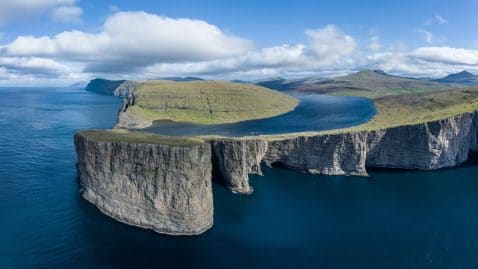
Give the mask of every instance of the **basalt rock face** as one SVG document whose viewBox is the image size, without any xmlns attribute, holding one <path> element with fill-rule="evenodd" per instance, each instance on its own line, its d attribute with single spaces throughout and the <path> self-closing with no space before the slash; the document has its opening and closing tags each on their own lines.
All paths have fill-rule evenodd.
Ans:
<svg viewBox="0 0 478 269">
<path fill-rule="evenodd" d="M 261 163 L 272 166 L 277 165 L 313 174 L 334 175 L 352 175 L 367 176 L 367 166 L 395 168 L 429 170 L 455 166 L 465 161 L 468 157 L 469 151 L 478 151 L 478 113 L 474 112 L 426 123 L 391 128 L 375 131 L 364 131 L 329 134 L 303 135 L 276 137 L 227 138 L 214 138 L 200 144 L 182 147 L 164 145 L 93 141 L 79 134 L 75 134 L 75 143 L 78 157 L 78 170 L 84 198 L 96 205 L 102 212 L 122 222 L 168 234 L 199 234 L 211 227 L 213 222 L 212 174 L 213 166 L 233 192 L 248 194 L 252 192 L 248 174 L 261 174 Z"/>
<path fill-rule="evenodd" d="M 277 140 L 268 141 L 268 150 L 265 156 L 264 161 L 268 164 L 278 164 L 282 166 L 314 174 L 335 175 L 366 175 L 365 165 L 366 155 L 366 133 L 347 133 L 343 134 L 306 136 Z"/>
<path fill-rule="evenodd" d="M 267 142 L 259 139 L 243 139 L 231 140 L 227 140 L 211 140 L 210 142 L 212 147 L 215 165 L 219 171 L 221 176 L 225 181 L 230 190 L 237 193 L 248 194 L 252 192 L 252 188 L 249 183 L 248 174 L 255 174 L 262 175 L 261 167 L 260 166 L 267 149 Z"/>
<path fill-rule="evenodd" d="M 129 100 L 133 99 L 133 93 L 136 87 L 139 83 L 139 82 L 128 80 L 124 81 L 113 91 L 114 96 L 124 97 L 128 99 Z"/>
<path fill-rule="evenodd" d="M 185 147 L 151 144 L 132 144 L 120 142 L 113 142 L 91 141 L 80 133 L 75 135 L 75 142 L 78 159 L 78 174 L 83 197 L 95 205 L 104 213 L 124 223 L 153 230 L 160 233 L 179 235 L 187 235 L 200 234 L 213 226 L 213 205 L 211 181 L 211 149 L 208 143 Z"/>
<path fill-rule="evenodd" d="M 477 113 L 464 113 L 464 114 L 446 119 L 420 124 L 391 128 L 381 131 L 370 132 L 368 135 L 368 150 L 366 163 L 368 166 L 392 168 L 431 170 L 447 167 L 455 166 L 467 160 L 469 153 L 477 149 L 476 142 L 478 124 Z"/>
<path fill-rule="evenodd" d="M 323 134 L 282 138 L 246 138 L 211 141 L 216 161 L 219 165 L 219 170 L 231 190 L 241 193 L 250 193 L 252 189 L 249 183 L 248 174 L 260 174 L 260 162 L 272 166 L 277 165 L 314 174 L 333 175 L 350 175 L 367 176 L 366 166 L 377 167 L 409 169 L 431 170 L 458 165 L 466 161 L 470 151 L 478 151 L 478 113 L 468 113 L 442 120 L 413 125 L 396 127 L 377 131 L 364 131 L 335 134 Z"/>
</svg>

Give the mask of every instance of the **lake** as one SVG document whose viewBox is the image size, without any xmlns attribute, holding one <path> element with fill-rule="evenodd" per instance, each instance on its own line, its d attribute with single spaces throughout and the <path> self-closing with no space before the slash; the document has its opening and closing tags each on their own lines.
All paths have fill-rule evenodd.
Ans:
<svg viewBox="0 0 478 269">
<path fill-rule="evenodd" d="M 296 93 L 291 94 L 301 101 L 295 109 L 287 113 L 273 117 L 262 119 L 244 121 L 235 123 L 208 125 L 185 123 L 180 123 L 169 121 L 156 121 L 153 126 L 145 129 L 147 131 L 165 135 L 176 136 L 205 135 L 239 136 L 275 134 L 280 134 L 307 131 L 323 131 L 323 130 L 344 128 L 364 123 L 371 119 L 376 113 L 375 107 L 370 100 L 365 98 Z"/>
</svg>

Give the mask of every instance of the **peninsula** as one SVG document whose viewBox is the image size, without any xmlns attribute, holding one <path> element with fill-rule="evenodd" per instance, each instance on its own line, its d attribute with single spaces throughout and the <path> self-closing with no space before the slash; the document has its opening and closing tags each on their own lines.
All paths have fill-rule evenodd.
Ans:
<svg viewBox="0 0 478 269">
<path fill-rule="evenodd" d="M 421 90 L 415 93 L 409 91 L 396 93 L 396 88 L 375 90 L 372 98 L 377 110 L 375 117 L 367 123 L 346 129 L 276 135 L 241 137 L 236 138 L 211 136 L 173 138 L 129 129 L 147 126 L 156 120 L 188 121 L 208 124 L 257 118 L 262 115 L 273 116 L 292 110 L 298 101 L 281 93 L 250 85 L 208 81 L 178 82 L 156 81 L 122 84 L 118 86 L 126 100 L 120 113 L 117 129 L 81 131 L 74 136 L 78 157 L 78 171 L 84 197 L 106 214 L 122 222 L 168 234 L 200 234 L 213 225 L 212 174 L 218 177 L 235 193 L 250 194 L 253 190 L 248 178 L 249 174 L 261 174 L 261 165 L 279 166 L 314 174 L 335 175 L 368 176 L 367 167 L 376 167 L 431 170 L 458 165 L 466 161 L 470 152 L 478 150 L 478 87 L 461 87 L 433 82 L 437 89 Z"/>
</svg>

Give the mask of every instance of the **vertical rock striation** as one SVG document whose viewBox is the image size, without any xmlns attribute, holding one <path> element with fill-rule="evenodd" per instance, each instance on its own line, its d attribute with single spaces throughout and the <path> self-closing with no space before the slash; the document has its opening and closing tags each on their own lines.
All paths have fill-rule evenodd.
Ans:
<svg viewBox="0 0 478 269">
<path fill-rule="evenodd" d="M 248 174 L 255 174 L 262 175 L 261 167 L 260 166 L 267 149 L 267 142 L 259 139 L 223 139 L 221 140 L 211 140 L 210 142 L 212 147 L 215 164 L 230 190 L 236 193 L 249 194 L 253 191 L 249 183 Z"/>
<path fill-rule="evenodd" d="M 78 158 L 78 172 L 84 198 L 94 204 L 104 213 L 122 222 L 154 230 L 160 233 L 184 235 L 199 234 L 210 228 L 213 222 L 212 167 L 216 168 L 227 185 L 233 192 L 248 194 L 252 192 L 248 174 L 262 174 L 260 164 L 277 165 L 314 174 L 367 176 L 366 166 L 429 170 L 455 166 L 467 160 L 470 151 L 478 151 L 478 111 L 435 121 L 374 131 L 362 131 L 331 134 L 299 135 L 276 137 L 272 136 L 244 138 L 215 138 L 205 142 L 184 146 L 176 146 L 165 144 L 144 144 L 120 142 L 108 142 L 92 140 L 78 132 L 74 137 Z"/>
<path fill-rule="evenodd" d="M 410 169 L 431 170 L 447 167 L 455 166 L 467 160 L 470 151 L 476 150 L 477 122 L 477 117 L 478 113 L 464 113 L 464 114 L 446 119 L 419 124 L 392 128 L 380 131 L 370 132 L 368 140 L 367 166 Z"/>
<path fill-rule="evenodd" d="M 252 189 L 249 183 L 248 174 L 260 174 L 260 162 L 270 166 L 277 165 L 314 174 L 333 175 L 350 175 L 367 176 L 366 166 L 377 167 L 409 169 L 431 170 L 458 165 L 466 161 L 470 151 L 478 151 L 478 112 L 472 112 L 445 119 L 412 125 L 395 127 L 376 131 L 363 131 L 332 134 L 302 135 L 280 138 L 271 137 L 257 138 L 246 138 L 210 141 L 223 178 L 232 190 L 239 193 L 250 193 Z"/>
<path fill-rule="evenodd" d="M 131 143 L 94 141 L 89 139 L 78 132 L 75 136 L 75 142 L 78 158 L 78 174 L 83 197 L 95 205 L 104 213 L 124 223 L 153 230 L 160 233 L 179 235 L 187 235 L 200 234 L 213 226 L 213 203 L 211 181 L 211 149 L 208 143 L 190 146 L 175 146 L 152 144 L 135 144 Z"/>
<path fill-rule="evenodd" d="M 268 142 L 268 150 L 265 156 L 264 161 L 268 164 L 278 164 L 282 166 L 314 174 L 335 175 L 357 175 L 362 176 L 366 175 L 365 165 L 366 155 L 366 133 L 345 133 L 343 134 L 337 134 L 310 136 L 303 136 L 277 140 L 272 140 Z"/>
</svg>

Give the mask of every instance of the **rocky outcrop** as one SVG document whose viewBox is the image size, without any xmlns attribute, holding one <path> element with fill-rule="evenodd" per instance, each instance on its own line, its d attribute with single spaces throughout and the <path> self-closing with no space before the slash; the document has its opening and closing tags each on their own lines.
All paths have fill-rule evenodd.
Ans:
<svg viewBox="0 0 478 269">
<path fill-rule="evenodd" d="M 268 142 L 268 150 L 265 156 L 264 161 L 268 164 L 278 164 L 282 166 L 314 174 L 337 175 L 356 175 L 361 176 L 366 175 L 365 165 L 366 155 L 366 133 L 352 133 L 296 137 L 278 140 L 272 140 Z"/>
<path fill-rule="evenodd" d="M 210 140 L 212 147 L 215 165 L 231 191 L 238 193 L 247 194 L 253 191 L 249 183 L 248 174 L 255 174 L 262 175 L 261 167 L 260 166 L 267 149 L 267 145 L 266 141 L 258 139 L 225 139 L 221 140 Z"/>
<path fill-rule="evenodd" d="M 368 148 L 366 165 L 376 167 L 430 170 L 455 166 L 467 160 L 470 151 L 476 150 L 476 140 L 478 124 L 477 123 L 478 113 L 464 113 L 464 114 L 446 119 L 420 124 L 390 128 L 385 130 L 369 132 L 367 144 Z"/>
<path fill-rule="evenodd" d="M 113 96 L 123 97 L 127 98 L 130 102 L 133 102 L 134 99 L 133 94 L 136 87 L 136 86 L 140 83 L 136 81 L 126 80 L 127 81 L 123 81 L 120 85 L 115 88 L 113 94 L 115 95 Z M 129 104 L 132 105 L 132 104 L 133 103 Z"/>
<path fill-rule="evenodd" d="M 88 83 L 85 89 L 85 90 L 102 94 L 106 94 L 110 95 L 114 94 L 116 90 L 121 84 L 125 82 L 124 80 L 110 80 L 99 78 L 95 78 Z"/>
<path fill-rule="evenodd" d="M 78 160 L 78 174 L 83 197 L 95 205 L 104 213 L 124 223 L 153 230 L 157 232 L 176 235 L 188 235 L 199 234 L 210 228 L 213 223 L 213 206 L 211 180 L 211 149 L 208 143 L 189 146 L 171 146 L 167 145 L 93 141 L 79 133 L 74 136 Z"/>
<path fill-rule="evenodd" d="M 130 106 L 128 105 L 123 109 L 121 110 L 118 116 L 118 120 L 114 128 L 125 129 L 139 129 L 146 128 L 152 125 L 152 121 L 146 121 L 138 116 L 130 110 L 126 109 Z"/>
</svg>

